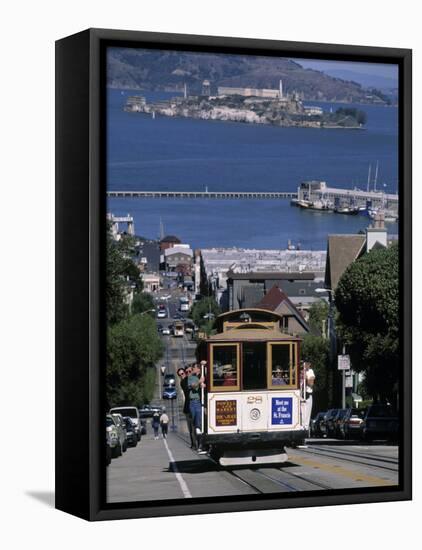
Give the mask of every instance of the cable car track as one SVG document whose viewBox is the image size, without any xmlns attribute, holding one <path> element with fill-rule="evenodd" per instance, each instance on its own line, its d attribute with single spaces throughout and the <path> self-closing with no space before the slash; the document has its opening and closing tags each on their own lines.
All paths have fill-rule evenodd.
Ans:
<svg viewBox="0 0 422 550">
<path fill-rule="evenodd" d="M 393 464 L 398 464 L 398 459 L 387 457 L 380 455 L 375 454 L 371 455 L 371 454 L 364 455 L 357 452 L 354 452 L 341 449 L 342 450 L 338 450 L 329 446 L 325 447 L 320 447 L 316 446 L 312 445 L 308 445 L 308 448 L 318 450 L 329 452 L 332 452 L 337 454 L 351 456 L 355 456 L 361 458 L 365 458 L 371 460 L 379 461 L 388 463 Z"/>
<path fill-rule="evenodd" d="M 398 467 L 396 468 L 392 468 L 378 464 L 354 459 L 336 455 L 336 451 L 329 451 L 325 449 L 323 450 L 312 448 L 316 450 L 312 450 L 300 449 L 300 453 L 328 458 L 330 458 L 333 460 L 340 460 L 345 462 L 349 462 L 375 468 L 396 472 L 398 471 Z M 381 460 L 379 459 L 368 459 L 374 462 Z M 360 458 L 360 455 L 350 455 L 352 456 L 356 456 L 356 458 Z M 294 460 L 294 457 L 291 458 Z"/>
</svg>

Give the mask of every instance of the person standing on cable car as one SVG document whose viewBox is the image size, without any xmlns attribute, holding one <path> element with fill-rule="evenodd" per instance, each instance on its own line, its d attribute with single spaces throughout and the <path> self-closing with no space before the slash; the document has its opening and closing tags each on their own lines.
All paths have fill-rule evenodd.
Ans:
<svg viewBox="0 0 422 550">
<path fill-rule="evenodd" d="M 313 396 L 313 389 L 315 380 L 315 376 L 311 363 L 307 361 L 302 361 L 302 390 L 304 398 L 301 405 L 302 417 L 302 423 L 305 429 L 309 430 L 310 421 L 311 417 L 313 401 L 312 394 Z"/>
<path fill-rule="evenodd" d="M 202 417 L 201 394 L 201 388 L 205 388 L 205 381 L 201 374 L 201 372 L 199 364 L 195 363 L 192 368 L 192 372 L 188 379 L 189 398 L 190 404 L 190 409 L 193 427 L 195 432 L 197 441 L 200 440 L 200 436 L 202 433 Z M 199 445 L 198 452 L 203 454 L 204 452 Z"/>
</svg>

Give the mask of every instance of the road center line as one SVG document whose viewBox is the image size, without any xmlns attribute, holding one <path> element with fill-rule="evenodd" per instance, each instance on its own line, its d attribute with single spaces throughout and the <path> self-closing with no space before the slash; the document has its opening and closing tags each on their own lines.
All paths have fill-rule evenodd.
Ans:
<svg viewBox="0 0 422 550">
<path fill-rule="evenodd" d="M 174 472 L 182 491 L 185 498 L 192 498 L 192 496 L 190 492 L 186 483 L 181 474 L 178 470 L 174 458 L 170 449 L 168 446 L 167 442 L 164 438 L 163 442 L 167 451 L 173 471 Z"/>
</svg>

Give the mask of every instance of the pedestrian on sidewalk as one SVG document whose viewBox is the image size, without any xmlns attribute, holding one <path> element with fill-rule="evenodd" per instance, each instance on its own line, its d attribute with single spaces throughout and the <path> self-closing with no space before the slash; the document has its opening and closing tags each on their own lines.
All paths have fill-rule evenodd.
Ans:
<svg viewBox="0 0 422 550">
<path fill-rule="evenodd" d="M 154 431 L 154 438 L 155 440 L 159 439 L 159 438 L 160 416 L 158 412 L 159 411 L 155 411 L 152 417 L 152 422 L 151 420 L 152 427 Z"/>
<path fill-rule="evenodd" d="M 168 430 L 169 417 L 166 413 L 166 409 L 164 406 L 162 409 L 162 413 L 159 419 L 162 431 L 163 438 L 165 439 L 167 438 Z"/>
</svg>

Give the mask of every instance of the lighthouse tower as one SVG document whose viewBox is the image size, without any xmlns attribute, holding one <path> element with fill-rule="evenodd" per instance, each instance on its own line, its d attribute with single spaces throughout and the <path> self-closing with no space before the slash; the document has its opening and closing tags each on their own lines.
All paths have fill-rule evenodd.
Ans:
<svg viewBox="0 0 422 550">
<path fill-rule="evenodd" d="M 281 78 L 279 81 L 279 98 L 282 99 L 283 99 L 283 86 Z"/>
</svg>

